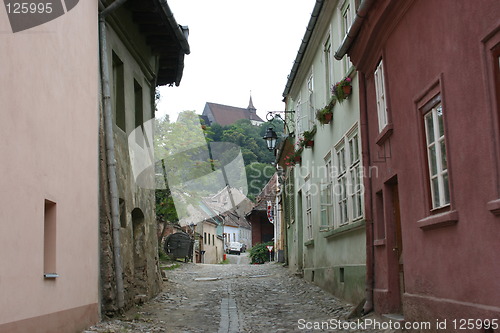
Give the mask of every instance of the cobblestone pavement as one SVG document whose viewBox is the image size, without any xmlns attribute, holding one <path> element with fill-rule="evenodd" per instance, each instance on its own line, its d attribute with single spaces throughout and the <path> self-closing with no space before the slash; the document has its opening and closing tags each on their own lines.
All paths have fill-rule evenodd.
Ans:
<svg viewBox="0 0 500 333">
<path fill-rule="evenodd" d="M 382 330 L 370 329 L 359 324 L 358 319 L 351 320 L 349 328 L 343 329 L 348 322 L 344 320 L 353 307 L 336 299 L 330 294 L 294 275 L 279 263 L 269 263 L 262 265 L 246 265 L 246 255 L 242 255 L 237 264 L 219 265 L 209 265 L 188 263 L 166 273 L 169 280 L 164 282 L 163 292 L 149 302 L 128 312 L 122 317 L 103 322 L 84 331 L 84 333 L 97 332 L 103 333 L 140 332 L 214 332 L 221 333 L 256 332 L 394 332 L 391 330 Z"/>
</svg>

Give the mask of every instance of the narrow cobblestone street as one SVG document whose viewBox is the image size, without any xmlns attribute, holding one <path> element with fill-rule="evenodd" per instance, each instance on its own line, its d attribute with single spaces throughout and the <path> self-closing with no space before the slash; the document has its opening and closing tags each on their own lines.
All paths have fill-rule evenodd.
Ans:
<svg viewBox="0 0 500 333">
<path fill-rule="evenodd" d="M 338 329 L 335 325 L 344 322 L 353 307 L 336 299 L 330 294 L 294 275 L 279 263 L 269 263 L 261 265 L 249 265 L 246 253 L 240 256 L 228 256 L 233 264 L 221 265 L 211 265 L 187 263 L 173 270 L 167 272 L 168 281 L 164 281 L 163 291 L 153 300 L 128 312 L 121 318 L 103 322 L 84 331 L 84 333 L 97 332 L 103 333 L 140 332 L 216 332 L 220 333 L 259 332 L 390 332 L 353 325 L 359 320 L 354 318 L 349 329 Z M 313 326 L 328 322 L 328 327 Z"/>
</svg>

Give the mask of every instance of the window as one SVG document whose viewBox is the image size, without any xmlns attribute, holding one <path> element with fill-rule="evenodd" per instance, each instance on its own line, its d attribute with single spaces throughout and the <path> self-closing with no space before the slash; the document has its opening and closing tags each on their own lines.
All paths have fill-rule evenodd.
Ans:
<svg viewBox="0 0 500 333">
<path fill-rule="evenodd" d="M 286 183 L 284 191 L 286 203 L 285 208 L 285 220 L 287 224 L 288 225 L 289 225 L 294 222 L 295 218 L 295 209 L 294 186 L 294 181 L 293 172 L 290 172 L 290 169 L 287 169 L 287 174 Z"/>
<path fill-rule="evenodd" d="M 362 172 L 359 143 L 359 135 L 356 126 L 346 134 L 343 139 L 339 141 L 335 147 L 336 157 L 336 183 L 334 191 L 336 208 L 337 212 L 336 215 L 335 226 L 340 226 L 354 221 L 363 217 L 363 195 Z"/>
<path fill-rule="evenodd" d="M 144 121 L 143 112 L 143 93 L 141 85 L 134 79 L 134 86 L 135 108 L 135 121 L 136 141 L 139 146 L 144 147 L 144 142 L 143 125 Z"/>
<path fill-rule="evenodd" d="M 384 205 L 384 200 L 383 191 L 380 191 L 376 193 L 375 203 L 376 211 L 376 219 L 374 224 L 375 230 L 375 238 L 376 240 L 380 240 L 385 239 L 385 228 Z"/>
<path fill-rule="evenodd" d="M 212 245 L 215 245 L 215 237 L 213 233 L 212 236 Z"/>
<path fill-rule="evenodd" d="M 299 190 L 297 194 L 297 218 L 299 225 L 302 225 L 303 221 L 303 194 L 302 190 Z M 295 238 L 295 233 L 294 236 Z"/>
<path fill-rule="evenodd" d="M 314 96 L 314 82 L 312 70 L 311 71 L 310 75 L 307 81 L 308 99 L 308 113 L 307 130 L 311 129 L 314 124 L 315 120 Z"/>
<path fill-rule="evenodd" d="M 337 159 L 337 203 L 339 214 L 339 225 L 342 225 L 348 222 L 347 197 L 347 176 L 345 162 L 345 148 L 343 144 L 336 149 Z"/>
<path fill-rule="evenodd" d="M 325 68 L 325 86 L 326 90 L 325 95 L 327 98 L 326 103 L 330 102 L 329 97 L 330 95 L 331 97 L 331 88 L 332 84 L 331 80 L 332 72 L 331 51 L 331 39 L 329 34 L 324 45 L 324 56 L 325 62 L 324 60 Z"/>
<path fill-rule="evenodd" d="M 127 222 L 126 207 L 125 200 L 121 198 L 119 198 L 119 208 L 120 224 L 122 228 L 126 228 L 127 226 Z"/>
<path fill-rule="evenodd" d="M 374 74 L 376 94 L 376 98 L 377 108 L 379 127 L 379 131 L 381 131 L 387 126 L 388 122 L 388 116 L 386 98 L 386 90 L 385 86 L 384 73 L 383 63 L 381 60 L 376 69 Z"/>
<path fill-rule="evenodd" d="M 333 206 L 332 195 L 333 181 L 332 177 L 333 173 L 333 168 L 332 164 L 331 153 L 329 153 L 325 158 L 325 176 L 323 177 L 324 181 L 321 185 L 321 206 L 320 211 L 321 221 L 321 225 L 323 228 L 328 227 L 332 224 L 333 216 Z"/>
<path fill-rule="evenodd" d="M 342 30 L 344 37 L 348 33 L 353 21 L 353 14 L 351 4 L 349 0 L 346 0 L 342 9 Z"/>
<path fill-rule="evenodd" d="M 298 136 L 302 134 L 303 132 L 303 124 L 305 117 L 303 114 L 301 99 L 300 96 L 296 105 L 296 135 Z"/>
<path fill-rule="evenodd" d="M 114 51 L 112 54 L 113 80 L 113 101 L 114 99 L 113 107 L 114 105 L 115 122 L 118 127 L 124 131 L 126 131 L 125 103 L 124 84 L 124 67 L 123 63 Z"/>
<path fill-rule="evenodd" d="M 57 277 L 56 270 L 56 203 L 45 199 L 44 210 L 44 233 L 43 237 L 44 243 L 44 250 L 43 255 L 44 261 L 44 274 L 45 278 L 53 278 Z"/>
<path fill-rule="evenodd" d="M 444 207 L 450 203 L 450 198 L 447 161 L 444 130 L 443 111 L 441 102 L 440 101 L 428 112 L 424 116 L 425 129 L 426 135 L 427 153 L 432 203 L 433 209 Z"/>
<path fill-rule="evenodd" d="M 207 234 L 208 233 L 204 232 L 204 243 L 206 246 L 207 242 Z"/>
<path fill-rule="evenodd" d="M 359 143 L 358 136 L 357 132 L 349 138 L 350 173 L 351 187 L 350 195 L 351 199 L 352 218 L 354 219 L 358 218 L 362 216 L 362 187 L 360 173 L 361 172 L 359 150 Z"/>
<path fill-rule="evenodd" d="M 312 199 L 311 192 L 308 190 L 306 193 L 306 231 L 307 239 L 309 240 L 313 239 L 313 235 L 312 216 Z"/>
<path fill-rule="evenodd" d="M 346 0 L 340 8 L 341 12 L 341 34 L 340 39 L 343 40 L 348 33 L 356 16 L 357 9 L 359 6 L 359 0 Z M 349 70 L 351 66 L 350 58 L 346 54 L 342 60 L 342 64 L 344 76 Z"/>
</svg>

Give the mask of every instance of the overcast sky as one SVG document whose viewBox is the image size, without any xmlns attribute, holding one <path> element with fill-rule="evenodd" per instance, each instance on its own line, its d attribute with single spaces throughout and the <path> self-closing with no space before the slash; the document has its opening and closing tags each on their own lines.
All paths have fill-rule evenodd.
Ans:
<svg viewBox="0 0 500 333">
<path fill-rule="evenodd" d="M 210 102 L 247 108 L 251 91 L 253 102 L 259 116 L 265 119 L 266 111 L 284 110 L 282 95 L 295 58 L 315 4 L 315 0 L 169 0 L 168 2 L 177 22 L 181 25 L 186 25 L 190 28 L 189 42 L 192 54 L 186 56 L 183 77 L 179 87 L 160 87 L 161 99 L 156 117 L 161 117 L 168 113 L 171 121 L 176 121 L 178 113 L 187 110 L 193 110 L 201 114 L 206 102 Z"/>
</svg>

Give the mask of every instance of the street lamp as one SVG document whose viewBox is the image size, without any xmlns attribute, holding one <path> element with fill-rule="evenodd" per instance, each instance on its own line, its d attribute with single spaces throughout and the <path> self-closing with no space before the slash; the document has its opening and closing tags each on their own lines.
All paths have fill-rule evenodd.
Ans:
<svg viewBox="0 0 500 333">
<path fill-rule="evenodd" d="M 263 138 L 266 142 L 268 149 L 272 151 L 273 150 L 276 148 L 276 144 L 278 136 L 277 135 L 275 131 L 270 127 L 265 134 L 265 135 Z"/>
<path fill-rule="evenodd" d="M 272 127 L 269 127 L 264 137 L 263 138 L 266 142 L 268 149 L 272 151 L 276 149 L 276 145 L 278 137 L 277 134 Z M 270 123 L 276 117 L 282 120 L 287 129 L 288 135 L 290 135 L 290 130 L 289 132 L 288 126 L 285 120 L 278 114 L 281 113 L 294 113 L 294 111 L 269 111 L 266 116 L 266 118 Z"/>
</svg>

